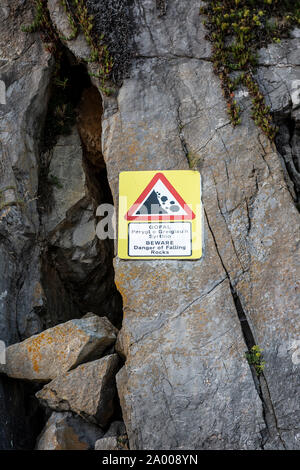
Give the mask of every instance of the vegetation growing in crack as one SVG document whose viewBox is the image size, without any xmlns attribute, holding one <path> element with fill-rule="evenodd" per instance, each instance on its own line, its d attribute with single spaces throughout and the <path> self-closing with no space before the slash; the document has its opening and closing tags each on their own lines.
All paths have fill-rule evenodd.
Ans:
<svg viewBox="0 0 300 470">
<path fill-rule="evenodd" d="M 200 159 L 200 156 L 197 154 L 193 152 L 188 152 L 187 157 L 188 162 L 189 166 L 189 168 L 193 170 L 197 169 L 197 165 Z"/>
<path fill-rule="evenodd" d="M 46 207 L 50 208 L 52 200 L 52 192 L 54 187 L 61 189 L 63 188 L 61 181 L 53 175 L 49 174 L 49 166 L 51 158 L 51 150 L 57 143 L 59 136 L 64 135 L 69 135 L 77 121 L 77 106 L 81 96 L 82 91 L 85 87 L 90 86 L 90 80 L 84 65 L 73 65 L 74 61 L 68 52 L 62 48 L 59 55 L 59 62 L 56 62 L 50 87 L 50 97 L 41 140 L 40 153 L 39 204 L 40 213 L 44 211 Z"/>
<path fill-rule="evenodd" d="M 98 6 L 98 2 L 79 0 L 59 0 L 62 6 L 68 19 L 72 31 L 69 37 L 61 37 L 52 22 L 50 16 L 47 4 L 47 0 L 33 0 L 35 5 L 35 17 L 31 25 L 21 27 L 24 32 L 40 32 L 44 43 L 47 50 L 54 54 L 55 58 L 59 61 L 62 44 L 62 40 L 69 41 L 76 38 L 81 30 L 91 50 L 90 58 L 86 61 L 96 65 L 96 70 L 90 74 L 99 79 L 99 86 L 102 92 L 107 95 L 112 94 L 113 88 L 107 85 L 112 81 L 118 84 L 128 68 L 131 56 L 128 45 L 131 28 L 131 23 L 129 13 L 128 0 L 105 0 Z M 110 48 L 105 42 L 108 41 Z"/>
<path fill-rule="evenodd" d="M 58 33 L 54 27 L 52 23 L 47 5 L 47 0 L 33 0 L 35 5 L 35 16 L 33 22 L 27 26 L 23 25 L 21 29 L 24 32 L 34 33 L 35 32 L 40 32 L 42 40 L 45 46 L 46 50 L 55 55 L 59 49 L 60 39 Z"/>
<path fill-rule="evenodd" d="M 254 366 L 257 376 L 260 376 L 264 369 L 266 364 L 262 357 L 262 353 L 263 351 L 258 345 L 254 345 L 250 350 L 245 353 L 246 358 L 248 361 L 249 365 L 250 365 Z"/>
<path fill-rule="evenodd" d="M 206 15 L 205 25 L 208 31 L 207 38 L 211 41 L 213 48 L 213 56 L 214 70 L 221 80 L 223 93 L 227 103 L 228 111 L 232 124 L 235 126 L 241 123 L 240 110 L 235 95 L 236 88 L 243 86 L 247 88 L 252 100 L 252 119 L 270 139 L 274 140 L 277 131 L 277 127 L 273 124 L 270 109 L 266 104 L 264 98 L 254 77 L 257 64 L 257 50 L 271 42 L 280 42 L 281 38 L 288 37 L 290 29 L 300 24 L 300 0 L 226 0 L 222 1 L 212 0 L 204 0 L 207 6 L 200 8 L 200 13 Z"/>
<path fill-rule="evenodd" d="M 58 177 L 54 175 L 50 174 L 48 176 L 48 182 L 53 185 L 57 187 L 58 189 L 62 189 L 63 187 L 63 186 Z"/>
<path fill-rule="evenodd" d="M 48 107 L 48 113 L 47 113 L 42 142 L 42 151 L 45 151 L 53 147 L 56 143 L 59 135 L 68 135 L 76 121 L 76 115 L 74 106 L 68 95 L 67 86 L 62 86 L 58 84 L 55 76 L 52 85 L 51 96 Z M 64 80 L 68 80 L 65 77 Z"/>
<path fill-rule="evenodd" d="M 128 76 L 128 72 L 130 67 L 134 47 L 132 39 L 134 28 L 133 19 L 131 13 L 131 6 L 132 0 L 100 0 L 87 0 L 85 3 L 89 13 L 93 18 L 93 27 L 90 34 L 95 42 L 102 37 L 108 49 L 110 55 L 113 59 L 113 63 L 111 68 L 109 77 L 115 85 L 120 85 L 124 77 Z"/>
<path fill-rule="evenodd" d="M 117 441 L 118 449 L 121 450 L 129 450 L 129 443 L 127 434 L 124 434 L 117 437 Z"/>
</svg>

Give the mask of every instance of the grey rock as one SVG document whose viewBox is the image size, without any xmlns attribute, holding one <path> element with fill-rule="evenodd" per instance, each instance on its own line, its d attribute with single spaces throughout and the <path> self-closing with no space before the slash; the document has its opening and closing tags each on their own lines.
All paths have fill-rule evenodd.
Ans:
<svg viewBox="0 0 300 470">
<path fill-rule="evenodd" d="M 72 36 L 73 31 L 69 20 L 65 12 L 64 6 L 62 4 L 59 0 L 48 0 L 47 3 L 48 8 L 51 20 L 61 35 L 61 37 L 66 39 Z"/>
<path fill-rule="evenodd" d="M 117 438 L 115 437 L 105 437 L 96 441 L 95 446 L 95 450 L 119 450 Z"/>
<path fill-rule="evenodd" d="M 119 360 L 118 355 L 114 354 L 95 361 L 80 365 L 76 369 L 59 376 L 39 391 L 36 395 L 43 405 L 57 411 L 72 411 L 81 416 L 85 419 L 102 427 L 107 425 L 114 410 L 114 400 L 116 392 L 115 375 L 119 368 Z"/>
<path fill-rule="evenodd" d="M 42 327 L 38 313 L 44 300 L 42 290 L 38 288 L 41 282 L 41 276 L 38 270 L 40 248 L 36 242 L 39 225 L 37 206 L 38 166 L 38 141 L 48 102 L 48 89 L 53 63 L 49 54 L 44 50 L 40 38 L 21 32 L 21 24 L 30 24 L 33 19 L 31 9 L 15 0 L 9 1 L 3 0 L 1 4 L 0 25 L 1 29 L 0 46 L 0 79 L 5 88 L 5 100 L 1 99 L 0 110 L 0 131 L 1 135 L 0 150 L 0 312 L 0 340 L 5 341 L 7 346 L 29 335 L 35 334 Z M 25 385 L 0 377 L 0 449 L 23 449 L 32 447 L 36 422 L 32 407 L 26 409 Z"/>
<path fill-rule="evenodd" d="M 78 32 L 74 38 L 73 35 L 73 31 L 70 25 L 69 20 L 65 12 L 64 8 L 59 0 L 48 0 L 47 3 L 51 19 L 61 36 L 62 42 L 73 52 L 76 57 L 80 58 L 89 59 L 91 52 L 89 47 L 82 32 Z"/>
<path fill-rule="evenodd" d="M 119 172 L 123 170 L 184 169 L 188 167 L 187 154 L 194 156 L 203 178 L 203 198 L 205 210 L 205 251 L 203 259 L 192 264 L 179 262 L 126 262 L 115 259 L 116 281 L 124 297 L 125 319 L 117 347 L 128 360 L 116 378 L 131 448 L 220 448 L 298 448 L 294 366 L 289 355 L 290 341 L 297 341 L 297 332 L 290 328 L 288 335 L 277 335 L 272 326 L 285 332 L 287 323 L 280 321 L 280 311 L 285 310 L 293 324 L 297 319 L 294 275 L 296 268 L 295 252 L 298 238 L 296 231 L 299 216 L 291 200 L 281 164 L 275 150 L 250 120 L 247 105 L 243 114 L 243 125 L 233 130 L 226 115 L 219 82 L 206 58 L 202 41 L 191 47 L 189 19 L 198 13 L 199 2 L 192 2 L 187 6 L 174 2 L 166 14 L 158 20 L 153 4 L 145 0 L 134 2 L 133 12 L 138 25 L 135 39 L 138 47 L 130 78 L 124 81 L 115 104 L 104 99 L 103 150 L 113 195 L 117 203 Z M 234 333 L 235 349 L 239 355 L 230 357 L 230 365 L 215 365 L 216 351 L 204 352 L 200 345 L 214 343 L 214 332 L 221 327 L 211 326 L 212 318 L 218 326 L 224 322 L 224 301 L 228 302 L 228 330 Z M 251 330 L 251 340 L 264 347 L 267 365 L 265 373 L 266 387 L 261 384 L 262 395 L 256 391 L 257 380 L 253 381 L 243 351 L 248 347 L 242 334 L 242 317 Z M 180 333 L 186 331 L 188 345 L 193 336 L 188 327 L 199 316 L 198 299 L 209 314 L 197 339 L 198 347 L 190 348 L 185 361 Z M 159 30 L 158 21 L 165 27 L 174 12 L 180 13 L 180 46 L 176 46 Z M 272 60 L 289 71 L 293 82 L 297 63 L 292 42 L 288 59 L 277 62 L 276 49 L 272 45 L 268 67 L 272 74 Z M 222 351 L 217 356 L 221 360 L 233 344 L 225 329 L 217 341 Z M 289 100 L 279 91 L 273 108 L 288 112 Z M 223 368 L 231 371 L 229 383 L 222 376 Z M 287 401 L 292 402 L 293 418 L 288 418 Z M 240 398 L 238 405 L 223 408 L 232 399 L 237 403 L 236 395 Z M 195 387 L 199 401 L 188 394 Z M 277 426 L 278 416 L 285 416 L 281 428 Z M 146 301 L 143 292 L 154 292 Z M 284 351 L 281 360 L 276 352 L 280 348 Z M 286 387 L 287 373 L 293 377 Z M 242 366 L 244 373 L 232 374 Z M 193 353 L 197 358 L 194 365 L 190 357 Z M 220 399 L 214 390 L 223 390 Z M 269 316 L 262 315 L 262 311 L 269 311 Z M 205 384 L 214 384 L 210 391 Z M 286 399 L 279 402 L 279 394 Z M 168 290 L 168 300 L 163 299 Z M 194 423 L 202 423 L 198 429 Z M 177 291 L 172 295 L 173 285 Z M 208 414 L 214 409 L 213 417 Z"/>
<path fill-rule="evenodd" d="M 273 44 L 260 51 L 259 60 L 260 66 L 257 73 L 257 78 L 275 117 L 276 124 L 279 126 L 279 132 L 276 139 L 276 145 L 280 155 L 281 155 L 287 183 L 292 196 L 299 207 L 300 197 L 300 101 L 300 67 L 299 54 L 300 40 L 297 27 L 292 35 L 292 39 L 282 41 L 278 44 Z"/>
<path fill-rule="evenodd" d="M 110 426 L 108 430 L 102 438 L 98 440 L 95 444 L 95 450 L 128 450 L 128 440 L 125 427 L 124 422 L 120 421 L 114 421 Z"/>
<path fill-rule="evenodd" d="M 126 430 L 125 425 L 123 421 L 115 421 L 113 422 L 112 422 L 108 430 L 105 434 L 105 437 L 111 437 L 118 436 L 126 434 Z"/>
<path fill-rule="evenodd" d="M 136 52 L 129 76 L 125 79 L 118 96 L 103 97 L 102 146 L 114 200 L 118 200 L 118 175 L 121 170 L 188 169 L 187 156 L 191 156 L 202 175 L 204 212 L 204 255 L 200 261 L 115 261 L 116 280 L 123 296 L 125 316 L 122 331 L 118 339 L 118 349 L 127 361 L 117 376 L 118 388 L 131 449 L 299 449 L 299 411 L 298 363 L 295 359 L 299 335 L 299 316 L 296 278 L 298 270 L 299 216 L 296 208 L 299 140 L 299 31 L 294 29 L 292 38 L 261 51 L 257 78 L 281 126 L 278 148 L 282 158 L 249 118 L 249 96 L 241 89 L 239 98 L 243 106 L 242 125 L 233 129 L 229 122 L 219 80 L 213 73 L 208 42 L 199 15 L 200 0 L 166 2 L 166 9 L 149 0 L 133 0 L 132 7 Z M 1 76 L 7 87 L 6 105 L 1 105 L 1 153 L 0 176 L 4 202 L 17 202 L 13 198 L 26 200 L 23 211 L 18 203 L 0 211 L 1 259 L 0 300 L 3 313 L 0 318 L 0 331 L 8 345 L 42 328 L 42 314 L 48 287 L 41 282 L 39 245 L 36 241 L 40 223 L 36 205 L 38 178 L 38 136 L 45 111 L 51 64 L 38 39 L 34 44 L 31 36 L 20 33 L 20 15 L 14 15 L 17 2 L 4 2 L 2 8 L 2 31 L 0 42 Z M 91 239 L 91 200 L 84 200 L 83 207 L 66 215 L 76 220 L 71 230 L 63 220 L 51 241 L 58 253 L 58 258 L 49 260 L 53 273 L 59 263 L 59 276 L 74 286 L 75 265 L 84 279 L 83 264 L 74 265 L 88 250 L 87 259 L 95 259 L 96 250 Z M 253 341 L 263 348 L 266 365 L 262 378 L 254 380 L 243 353 Z M 87 47 L 81 34 L 78 41 L 65 41 L 77 58 L 87 58 Z M 47 312 L 47 321 L 54 323 L 64 310 L 61 305 L 59 312 L 54 309 Z M 4 448 L 12 447 L 9 430 L 0 433 Z M 102 259 L 96 270 L 105 280 L 107 273 Z M 31 20 L 26 6 L 21 21 Z M 87 297 L 97 293 L 97 281 Z M 101 283 L 101 303 L 107 285 Z M 65 314 L 72 311 L 70 299 Z M 294 131 L 289 128 L 288 121 L 293 121 Z M 7 423 L 6 411 L 0 419 Z M 23 407 L 13 406 L 16 412 Z M 54 282 L 50 292 L 56 291 Z"/>
<path fill-rule="evenodd" d="M 290 349 L 298 337 L 298 320 L 296 284 L 299 215 L 289 194 L 280 160 L 275 149 L 255 126 L 245 108 L 242 125 L 233 129 L 229 123 L 218 77 L 213 74 L 212 65 L 203 59 L 203 41 L 193 48 L 189 47 L 190 18 L 198 13 L 199 2 L 172 2 L 172 11 L 180 11 L 181 44 L 178 58 L 174 56 L 174 46 L 158 29 L 157 22 L 167 26 L 171 14 L 168 9 L 166 15 L 157 21 L 153 2 L 135 1 L 134 7 L 135 20 L 139 24 L 137 58 L 132 67 L 131 74 L 120 89 L 114 113 L 105 105 L 102 143 L 110 182 L 115 202 L 118 195 L 118 173 L 123 170 L 188 169 L 186 153 L 195 154 L 202 175 L 205 216 L 204 232 L 205 244 L 203 259 L 191 263 L 180 261 L 115 261 L 116 280 L 124 301 L 125 318 L 118 343 L 126 358 L 125 366 L 117 375 L 118 388 L 131 449 L 224 449 L 299 448 L 298 431 L 299 397 L 297 391 L 297 366 L 293 364 Z M 262 402 L 243 354 L 247 348 L 238 318 L 243 316 L 252 332 L 253 340 L 263 348 L 266 364 L 264 375 L 269 393 L 263 388 Z M 276 103 L 277 108 L 286 108 L 286 99 L 283 95 Z M 286 68 L 292 79 L 295 68 Z M 290 53 L 289 62 L 294 61 L 294 56 Z"/>
<path fill-rule="evenodd" d="M 63 257 L 59 252 L 60 246 L 50 244 L 49 233 L 44 227 L 49 223 L 39 212 L 40 190 L 45 183 L 40 173 L 41 162 L 44 156 L 40 155 L 41 139 L 51 89 L 50 85 L 54 63 L 53 58 L 45 49 L 39 34 L 29 34 L 22 31 L 22 26 L 31 24 L 34 18 L 34 8 L 30 2 L 2 0 L 1 4 L 0 71 L 1 100 L 0 107 L 1 132 L 0 155 L 0 339 L 10 346 L 57 324 L 80 316 L 88 310 L 101 314 L 107 314 L 117 322 L 121 304 L 113 282 L 113 271 L 111 259 L 111 241 L 100 243 L 95 236 L 92 242 L 92 223 L 95 219 L 95 207 L 102 197 L 94 201 L 90 195 L 82 200 L 82 207 L 75 203 L 75 211 L 70 208 L 70 218 L 62 222 L 64 230 L 69 230 L 68 239 L 76 245 L 66 248 L 62 243 Z M 16 388 L 11 380 L 1 376 L 0 395 L 1 408 L 0 431 L 0 449 L 31 447 L 34 437 L 35 419 L 26 408 L 24 391 L 21 382 Z M 64 145 L 53 150 L 56 158 L 59 154 L 65 158 L 74 159 L 74 165 L 82 164 L 81 140 L 70 137 L 62 140 Z M 57 250 L 63 274 L 57 269 L 54 251 Z M 81 179 L 75 180 L 81 189 L 86 180 L 81 167 Z M 62 237 L 60 231 L 56 230 L 54 243 Z M 64 200 L 56 190 L 57 200 L 64 204 Z M 51 229 L 56 228 L 56 221 L 52 218 Z M 30 419 L 33 432 L 27 432 Z M 88 236 L 85 240 L 84 229 L 88 229 Z M 72 218 L 71 227 L 65 228 Z M 1 93 L 4 88 L 5 92 L 4 100 Z M 73 162 L 64 162 L 65 167 Z M 17 389 L 20 396 L 15 398 Z M 54 191 L 59 188 L 53 185 Z"/>
<path fill-rule="evenodd" d="M 99 358 L 107 348 L 115 342 L 118 330 L 111 324 L 107 318 L 98 316 L 91 314 L 87 314 L 81 319 L 74 319 L 47 330 L 24 341 L 10 346 L 6 350 L 6 364 L 0 366 L 0 371 L 11 377 L 21 379 L 42 382 L 47 382 L 80 364 L 89 360 Z"/>
<path fill-rule="evenodd" d="M 70 318 L 70 314 L 76 317 L 80 316 L 82 312 L 90 310 L 102 315 L 107 315 L 116 323 L 116 317 L 119 312 L 118 301 L 115 290 L 113 276 L 111 240 L 99 240 L 96 234 L 96 219 L 95 215 L 96 207 L 104 197 L 93 168 L 89 169 L 86 159 L 90 155 L 89 148 L 89 128 L 97 129 L 97 125 L 93 121 L 101 118 L 101 113 L 95 116 L 93 107 L 90 117 L 89 123 L 81 123 L 82 144 L 76 126 L 69 135 L 59 137 L 56 146 L 46 154 L 49 165 L 47 180 L 51 182 L 42 214 L 42 230 L 49 246 L 47 254 L 43 261 L 45 296 L 47 300 L 47 309 L 52 315 L 47 315 L 44 327 L 53 326 L 48 324 L 48 318 L 56 319 L 60 322 Z M 97 182 L 90 185 L 86 181 L 94 178 Z M 59 310 L 63 310 L 66 318 L 62 318 Z M 102 158 L 98 145 L 98 160 Z"/>
<path fill-rule="evenodd" d="M 88 423 L 78 416 L 74 416 L 71 412 L 59 413 L 53 412 L 51 415 L 37 441 L 36 450 L 89 450 L 94 449 L 95 444 L 103 435 L 103 431 L 98 427 L 90 423 Z"/>
<path fill-rule="evenodd" d="M 170 57 L 209 58 L 211 51 L 210 44 L 204 40 L 205 32 L 199 19 L 199 11 L 201 3 L 199 0 L 193 4 L 190 2 L 167 2 L 165 14 L 161 15 L 164 9 L 159 8 L 158 2 L 147 0 L 141 1 L 137 0 L 133 2 L 133 13 L 137 30 L 135 37 L 135 41 L 137 45 L 137 55 L 144 57 Z"/>
<path fill-rule="evenodd" d="M 52 193 L 53 199 L 51 213 L 48 212 L 44 220 L 45 229 L 49 232 L 55 231 L 60 224 L 65 220 L 69 211 L 86 197 L 85 178 L 85 173 L 83 168 L 82 155 L 82 151 L 80 139 L 77 129 L 74 127 L 70 135 L 60 136 L 57 143 L 53 149 L 49 167 L 49 172 L 48 179 L 54 181 L 52 188 Z"/>
</svg>

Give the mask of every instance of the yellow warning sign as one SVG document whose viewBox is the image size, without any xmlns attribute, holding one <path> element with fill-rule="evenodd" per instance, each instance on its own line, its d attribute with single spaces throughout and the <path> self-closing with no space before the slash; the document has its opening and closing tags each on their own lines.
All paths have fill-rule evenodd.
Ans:
<svg viewBox="0 0 300 470">
<path fill-rule="evenodd" d="M 171 170 L 169 171 L 135 171 L 121 172 L 119 178 L 119 213 L 118 236 L 118 256 L 122 259 L 199 259 L 202 255 L 202 218 L 200 172 L 190 170 Z"/>
</svg>

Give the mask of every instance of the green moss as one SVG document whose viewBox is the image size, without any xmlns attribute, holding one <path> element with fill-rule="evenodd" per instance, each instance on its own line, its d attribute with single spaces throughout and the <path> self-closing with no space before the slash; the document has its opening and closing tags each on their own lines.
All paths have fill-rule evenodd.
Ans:
<svg viewBox="0 0 300 470">
<path fill-rule="evenodd" d="M 292 28 L 300 24 L 300 0 L 206 0 L 206 6 L 200 9 L 200 13 L 206 15 L 205 25 L 208 31 L 207 38 L 211 41 L 213 49 L 213 57 L 214 70 L 221 80 L 223 93 L 227 103 L 229 115 L 234 126 L 240 124 L 240 109 L 235 98 L 235 90 L 242 85 L 248 89 L 252 99 L 252 117 L 255 122 L 270 139 L 274 140 L 277 130 L 273 124 L 270 109 L 266 106 L 264 98 L 255 80 L 254 76 L 257 64 L 257 53 L 258 49 L 272 42 L 280 42 L 280 38 L 286 38 Z"/>
<path fill-rule="evenodd" d="M 63 37 L 62 39 L 66 40 L 70 40 L 75 39 L 78 33 L 78 27 L 70 10 L 69 9 L 69 3 L 66 1 L 68 0 L 60 0 L 60 2 L 64 9 L 70 24 L 72 31 L 71 35 L 68 37 Z"/>
<path fill-rule="evenodd" d="M 50 174 L 48 176 L 48 181 L 51 185 L 55 186 L 59 189 L 63 189 L 63 186 L 58 177 L 54 175 Z"/>
<path fill-rule="evenodd" d="M 32 23 L 27 26 L 23 25 L 21 29 L 25 32 L 29 32 L 32 33 L 36 32 L 40 32 L 45 47 L 50 53 L 55 54 L 59 51 L 59 36 L 57 32 L 52 23 L 47 5 L 47 0 L 33 0 L 35 7 L 35 17 Z"/>
<path fill-rule="evenodd" d="M 194 170 L 195 169 L 196 169 L 198 161 L 200 160 L 200 156 L 193 152 L 189 152 L 187 155 L 188 165 L 189 163 L 189 168 Z"/>
<path fill-rule="evenodd" d="M 250 365 L 254 366 L 257 375 L 260 376 L 263 371 L 265 367 L 265 362 L 262 357 L 262 353 L 263 351 L 258 345 L 254 345 L 250 350 L 245 353 L 246 358 L 249 364 Z"/>
<path fill-rule="evenodd" d="M 85 37 L 85 38 L 91 49 L 91 55 L 89 61 L 97 63 L 98 67 L 97 73 L 92 74 L 99 79 L 101 88 L 104 93 L 109 89 L 105 86 L 105 82 L 109 79 L 113 64 L 113 60 L 109 53 L 107 45 L 103 43 L 104 37 L 101 33 L 96 40 L 92 33 L 94 26 L 93 19 L 94 19 L 93 15 L 90 15 L 88 9 L 84 0 L 73 0 L 73 10 L 76 20 L 80 27 Z"/>
</svg>

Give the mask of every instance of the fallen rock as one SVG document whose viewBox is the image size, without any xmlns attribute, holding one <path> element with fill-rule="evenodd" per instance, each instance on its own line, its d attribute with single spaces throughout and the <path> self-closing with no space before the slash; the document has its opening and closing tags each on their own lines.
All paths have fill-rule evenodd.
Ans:
<svg viewBox="0 0 300 470">
<path fill-rule="evenodd" d="M 117 353 L 92 362 L 80 365 L 76 369 L 59 376 L 36 394 L 36 397 L 40 400 L 41 404 L 56 411 L 72 411 L 89 421 L 104 427 L 108 424 L 108 422 L 114 411 L 114 399 L 116 392 L 115 376 L 119 368 L 119 359 Z"/>
<path fill-rule="evenodd" d="M 112 325 L 106 317 L 100 317 L 90 313 L 79 319 L 74 319 L 49 329 L 22 342 L 9 346 L 6 350 L 6 365 L 0 365 L 0 371 L 13 378 L 29 380 L 41 382 L 48 382 L 59 375 L 68 371 L 81 363 L 99 358 L 107 348 L 115 342 L 118 330 Z"/>
<path fill-rule="evenodd" d="M 104 438 L 97 440 L 95 444 L 95 450 L 119 450 L 117 437 L 104 437 Z"/>
<path fill-rule="evenodd" d="M 123 421 L 114 421 L 110 426 L 108 430 L 105 434 L 103 438 L 99 439 L 95 444 L 95 450 L 128 450 L 128 438 L 125 425 Z"/>
<path fill-rule="evenodd" d="M 46 424 L 42 432 L 38 438 L 36 446 L 36 450 L 89 450 L 94 448 L 95 444 L 103 435 L 103 431 L 95 425 L 87 422 L 78 416 L 74 416 L 71 412 L 59 413 L 53 412 Z"/>
<path fill-rule="evenodd" d="M 117 437 L 126 434 L 126 429 L 125 425 L 123 421 L 116 421 L 112 422 L 107 432 L 106 432 L 104 437 Z"/>
</svg>

